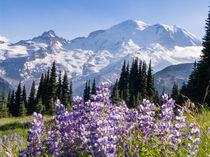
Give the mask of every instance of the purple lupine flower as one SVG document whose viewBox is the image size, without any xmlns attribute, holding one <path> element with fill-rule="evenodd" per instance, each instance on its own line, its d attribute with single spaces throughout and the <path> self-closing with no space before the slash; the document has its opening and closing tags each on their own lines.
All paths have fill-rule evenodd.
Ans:
<svg viewBox="0 0 210 157">
<path fill-rule="evenodd" d="M 118 156 L 119 147 L 125 150 L 125 155 L 132 156 L 129 149 L 132 148 L 136 151 L 134 156 L 138 156 L 138 149 L 141 149 L 142 144 L 149 144 L 153 147 L 169 146 L 173 150 L 181 149 L 184 139 L 188 139 L 190 141 L 185 145 L 191 148 L 189 154 L 195 154 L 198 149 L 198 144 L 201 142 L 199 137 L 201 133 L 195 126 L 194 124 L 190 124 L 190 132 L 187 132 L 187 118 L 184 116 L 185 108 L 177 110 L 178 115 L 174 115 L 175 102 L 173 99 L 169 99 L 167 94 L 164 94 L 161 99 L 165 102 L 160 108 L 160 114 L 157 114 L 156 110 L 154 110 L 157 106 L 144 98 L 142 103 L 135 109 L 128 109 L 128 108 L 124 101 L 117 104 L 112 104 L 110 100 L 110 93 L 109 89 L 110 85 L 107 83 L 102 83 L 97 89 L 96 94 L 91 96 L 90 100 L 85 103 L 81 97 L 74 97 L 72 101 L 74 104 L 69 112 L 58 100 L 55 105 L 57 109 L 57 114 L 53 117 L 51 125 L 45 128 L 40 126 L 44 120 L 42 116 L 38 114 L 35 114 L 36 119 L 30 123 L 34 126 L 35 133 L 31 131 L 28 139 L 35 139 L 34 141 L 30 141 L 30 144 L 34 142 L 34 146 L 37 146 L 31 149 L 38 152 L 36 153 L 41 155 L 43 151 L 47 151 L 48 154 L 56 156 L 73 154 L 71 155 L 75 155 L 75 151 L 85 151 L 94 156 Z M 140 144 L 130 146 L 136 140 L 138 140 Z M 44 149 L 43 142 L 37 139 L 42 139 L 48 149 Z M 29 144 L 27 151 L 31 145 Z M 35 148 L 41 148 L 38 150 Z"/>
<path fill-rule="evenodd" d="M 30 125 L 33 127 L 27 132 L 29 133 L 27 141 L 29 142 L 27 149 L 24 149 L 20 152 L 24 155 L 22 156 L 26 155 L 29 156 L 42 155 L 42 154 L 44 150 L 43 143 L 42 144 L 43 135 L 45 130 L 44 125 L 44 118 L 41 114 L 37 114 L 35 111 L 32 116 L 35 118 L 30 122 Z"/>
</svg>

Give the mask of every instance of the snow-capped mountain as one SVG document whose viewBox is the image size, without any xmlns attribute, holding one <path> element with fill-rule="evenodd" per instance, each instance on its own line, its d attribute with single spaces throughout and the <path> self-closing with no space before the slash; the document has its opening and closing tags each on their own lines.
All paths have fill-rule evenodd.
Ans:
<svg viewBox="0 0 210 157">
<path fill-rule="evenodd" d="M 201 46 L 201 41 L 193 35 L 185 30 L 177 26 L 169 26 L 161 24 L 150 25 L 138 20 L 127 20 L 106 30 L 100 30 L 90 33 L 88 37 L 80 37 L 69 41 L 57 36 L 52 30 L 43 33 L 42 35 L 29 40 L 22 40 L 16 43 L 10 43 L 6 40 L 0 41 L 0 76 L 1 76 L 16 85 L 21 79 L 26 85 L 31 84 L 31 80 L 36 80 L 37 84 L 40 75 L 48 70 L 52 66 L 52 62 L 55 61 L 58 69 L 67 72 L 69 76 L 73 81 L 73 85 L 76 90 L 75 94 L 80 94 L 79 90 L 86 80 L 95 77 L 97 82 L 104 81 L 114 82 L 119 75 L 122 63 L 125 59 L 132 62 L 133 58 L 137 57 L 147 63 L 152 60 L 153 71 L 156 72 L 170 65 L 184 63 L 190 63 L 199 58 L 202 47 Z"/>
</svg>

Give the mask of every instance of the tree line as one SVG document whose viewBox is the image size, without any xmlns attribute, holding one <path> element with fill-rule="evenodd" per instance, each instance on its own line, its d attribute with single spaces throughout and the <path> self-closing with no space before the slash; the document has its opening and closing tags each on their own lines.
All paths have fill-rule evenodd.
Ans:
<svg viewBox="0 0 210 157">
<path fill-rule="evenodd" d="M 55 112 L 55 108 L 54 106 L 56 99 L 60 99 L 61 103 L 65 105 L 69 109 L 72 104 L 73 93 L 72 88 L 72 81 L 68 82 L 68 77 L 66 71 L 63 76 L 63 78 L 60 70 L 59 73 L 58 78 L 57 80 L 55 63 L 54 61 L 51 70 L 48 70 L 47 73 L 41 75 L 37 92 L 36 93 L 35 86 L 35 81 L 33 81 L 31 86 L 30 93 L 28 97 L 27 96 L 25 85 L 23 86 L 21 85 L 21 81 L 20 81 L 16 90 L 16 91 L 12 90 L 12 92 L 10 89 L 7 97 L 6 94 L 5 87 L 3 90 L 2 95 L 0 98 L 0 118 L 5 117 L 12 116 L 16 117 L 21 116 L 30 115 L 34 112 L 38 112 L 39 113 L 53 115 Z"/>
<path fill-rule="evenodd" d="M 150 61 L 148 69 L 147 68 L 146 63 L 141 61 L 141 59 L 139 62 L 137 57 L 136 59 L 134 59 L 130 68 L 129 64 L 124 61 L 119 79 L 117 79 L 115 84 L 114 84 L 111 96 L 113 102 L 116 103 L 123 100 L 128 104 L 128 107 L 133 108 L 140 104 L 143 98 L 147 98 L 153 102 L 159 103 L 159 95 L 157 91 L 154 86 L 154 80 L 152 72 L 151 63 L 151 61 Z"/>
</svg>

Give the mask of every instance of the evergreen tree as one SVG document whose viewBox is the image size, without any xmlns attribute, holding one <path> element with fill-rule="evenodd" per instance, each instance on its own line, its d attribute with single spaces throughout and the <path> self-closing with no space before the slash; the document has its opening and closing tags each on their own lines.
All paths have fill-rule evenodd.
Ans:
<svg viewBox="0 0 210 157">
<path fill-rule="evenodd" d="M 3 91 L 0 103 L 0 117 L 8 117 L 8 111 L 7 102 L 6 93 L 6 89 L 7 88 L 3 87 Z"/>
<path fill-rule="evenodd" d="M 8 94 L 7 99 L 7 101 L 8 107 L 11 100 L 11 90 L 10 88 Z"/>
<path fill-rule="evenodd" d="M 39 83 L 39 85 L 36 97 L 36 103 L 38 103 L 38 101 L 41 97 L 42 98 L 44 91 L 45 93 L 44 88 L 44 77 L 43 73 L 42 73 Z"/>
<path fill-rule="evenodd" d="M 50 79 L 49 82 L 49 100 L 52 101 L 50 100 L 52 97 L 54 101 L 56 97 L 55 93 L 56 95 L 56 89 L 57 85 L 56 80 L 56 68 L 55 63 L 54 61 L 51 69 Z"/>
<path fill-rule="evenodd" d="M 66 107 L 68 103 L 68 94 L 69 96 L 68 91 L 68 77 L 66 71 L 63 78 L 62 89 L 62 100 L 61 98 L 62 105 L 63 103 Z"/>
<path fill-rule="evenodd" d="M 54 115 L 56 112 L 55 103 L 52 97 L 49 104 L 49 113 L 50 115 Z"/>
<path fill-rule="evenodd" d="M 186 96 L 187 94 L 187 86 L 185 82 L 183 82 L 182 86 L 179 92 L 178 99 L 177 97 L 176 103 L 182 105 L 180 104 L 184 103 L 184 99 L 183 99 L 182 95 Z"/>
<path fill-rule="evenodd" d="M 21 82 L 19 82 L 17 89 L 15 93 L 15 100 L 13 112 L 15 117 L 16 115 L 16 118 L 19 114 L 20 105 L 22 104 L 21 91 Z"/>
<path fill-rule="evenodd" d="M 125 91 L 126 96 L 125 100 L 126 104 L 129 104 L 130 100 L 130 94 L 129 81 L 127 81 L 127 85 L 126 92 Z"/>
<path fill-rule="evenodd" d="M 72 105 L 73 93 L 73 88 L 72 81 L 70 81 L 69 95 L 69 101 L 70 107 Z"/>
<path fill-rule="evenodd" d="M 8 116 L 11 116 L 10 104 L 11 100 L 11 89 L 9 89 L 9 92 L 7 98 L 7 104 L 8 112 Z"/>
<path fill-rule="evenodd" d="M 138 92 L 138 88 L 135 87 L 138 87 L 138 82 L 139 84 L 138 79 L 138 59 L 135 59 L 132 64 L 130 72 L 130 78 L 129 76 L 130 80 L 129 82 L 130 86 L 130 94 L 136 96 Z M 128 87 L 126 86 L 125 86 L 126 88 Z"/>
<path fill-rule="evenodd" d="M 61 71 L 59 71 L 58 79 L 57 90 L 56 94 L 57 98 L 61 100 L 62 90 L 62 84 Z"/>
<path fill-rule="evenodd" d="M 134 108 L 135 108 L 142 103 L 142 100 L 140 92 L 138 92 L 136 96 L 134 98 Z"/>
<path fill-rule="evenodd" d="M 119 81 L 118 86 L 120 93 L 120 97 L 124 99 L 125 101 L 125 93 L 127 85 L 127 84 L 126 80 L 127 82 L 126 77 L 126 61 L 124 61 L 123 66 L 121 72 Z"/>
<path fill-rule="evenodd" d="M 30 93 L 28 101 L 28 105 L 27 106 L 28 108 L 27 109 L 28 115 L 34 114 L 32 113 L 35 112 L 36 108 L 35 104 L 36 106 L 35 97 L 35 83 L 33 80 Z"/>
<path fill-rule="evenodd" d="M 12 91 L 11 98 L 8 106 L 9 112 L 12 116 L 15 116 L 15 93 L 13 89 Z"/>
<path fill-rule="evenodd" d="M 161 104 L 161 103 L 158 91 L 156 90 L 155 89 L 154 99 L 155 100 L 153 100 L 155 104 Z"/>
<path fill-rule="evenodd" d="M 91 94 L 96 94 L 96 85 L 95 78 L 92 85 L 92 89 Z"/>
<path fill-rule="evenodd" d="M 111 96 L 112 100 L 112 102 L 118 104 L 116 103 L 120 102 L 120 97 L 118 87 L 118 80 L 116 80 L 116 81 L 113 88 Z"/>
<path fill-rule="evenodd" d="M 154 84 L 154 80 L 152 75 L 151 60 L 150 60 L 147 76 L 147 95 L 151 102 L 153 100 L 155 92 Z"/>
<path fill-rule="evenodd" d="M 87 89 L 88 101 L 90 97 L 90 91 L 91 93 L 90 86 L 90 79 L 88 82 L 88 91 Z"/>
<path fill-rule="evenodd" d="M 176 102 L 177 100 L 179 95 L 179 91 L 178 86 L 175 82 L 172 88 L 172 91 L 171 96 Z"/>
<path fill-rule="evenodd" d="M 2 117 L 5 117 L 3 118 L 8 117 L 9 113 L 8 114 L 8 109 L 7 104 L 4 103 L 2 107 Z"/>
<path fill-rule="evenodd" d="M 41 96 L 38 100 L 38 102 L 36 106 L 36 112 L 39 113 L 43 114 L 44 110 L 44 105 L 42 103 L 42 99 Z"/>
<path fill-rule="evenodd" d="M 19 115 L 17 115 L 23 117 L 26 116 L 27 112 L 27 109 L 26 109 L 24 100 L 23 99 L 21 106 L 20 104 Z"/>
<path fill-rule="evenodd" d="M 49 98 L 49 92 L 50 94 L 49 89 L 49 69 L 46 74 L 45 74 L 43 86 L 43 92 L 44 90 L 42 97 L 43 105 L 44 105 L 46 110 L 48 110 L 50 101 Z"/>
<path fill-rule="evenodd" d="M 142 62 L 140 59 L 138 70 L 138 90 L 141 94 L 142 92 L 141 83 L 141 79 L 142 75 L 141 77 L 142 73 Z"/>
<path fill-rule="evenodd" d="M 141 74 L 141 94 L 142 98 L 146 98 L 147 96 L 147 79 L 146 68 L 146 64 L 147 63 L 143 62 Z"/>
<path fill-rule="evenodd" d="M 85 102 L 89 100 L 90 96 L 90 81 L 86 81 L 85 87 L 83 95 L 83 98 Z"/>
<path fill-rule="evenodd" d="M 131 67 L 129 79 L 129 83 L 130 97 L 130 101 L 129 105 L 132 109 L 135 105 L 134 103 L 135 103 L 139 88 L 138 90 L 138 86 L 139 82 L 138 77 L 138 59 L 134 59 L 136 60 L 133 60 Z M 126 87 L 127 89 L 127 86 Z"/>
<path fill-rule="evenodd" d="M 202 42 L 203 48 L 201 58 L 201 59 L 198 63 L 195 70 L 192 72 L 191 76 L 191 78 L 193 74 L 194 80 L 193 82 L 191 79 L 190 77 L 189 79 L 188 86 L 187 88 L 189 95 L 193 102 L 194 101 L 201 103 L 203 103 L 205 92 L 206 94 L 206 89 L 210 84 L 210 11 L 209 11 L 207 20 L 206 21 L 206 33 L 203 39 L 203 44 Z M 205 100 L 205 101 L 210 107 L 210 94 L 208 94 Z M 195 90 L 191 91 L 193 90 L 189 87 L 193 87 Z M 193 92 L 191 96 L 189 92 Z"/>
<path fill-rule="evenodd" d="M 130 101 L 130 87 L 129 80 L 130 78 L 129 77 L 130 73 L 129 68 L 129 63 L 127 63 L 126 72 L 125 78 L 126 82 L 126 87 L 124 95 L 125 95 L 125 102 L 128 104 Z"/>
<path fill-rule="evenodd" d="M 23 101 L 26 108 L 27 108 L 27 96 L 25 86 L 23 86 L 22 95 L 22 101 Z"/>
<path fill-rule="evenodd" d="M 184 95 L 186 95 L 187 91 L 187 86 L 185 82 L 183 82 L 180 92 L 181 93 Z"/>
<path fill-rule="evenodd" d="M 193 70 L 189 77 L 187 88 L 187 96 L 191 99 L 196 100 L 193 98 L 197 97 L 199 97 L 195 95 L 197 95 L 196 90 L 199 90 L 197 77 L 196 74 L 197 76 L 197 64 L 195 61 L 194 65 Z"/>
</svg>

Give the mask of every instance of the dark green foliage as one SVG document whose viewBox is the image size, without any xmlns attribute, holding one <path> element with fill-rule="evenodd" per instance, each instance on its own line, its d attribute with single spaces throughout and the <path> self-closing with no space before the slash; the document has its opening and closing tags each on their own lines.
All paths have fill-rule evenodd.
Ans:
<svg viewBox="0 0 210 157">
<path fill-rule="evenodd" d="M 118 104 L 116 103 L 120 102 L 120 98 L 118 86 L 118 80 L 116 80 L 116 81 L 113 88 L 111 96 L 112 100 L 112 102 Z"/>
<path fill-rule="evenodd" d="M 95 78 L 92 85 L 91 95 L 92 94 L 96 94 L 96 85 Z"/>
<path fill-rule="evenodd" d="M 111 97 L 113 102 L 117 103 L 121 99 L 125 101 L 129 108 L 133 108 L 137 106 L 141 103 L 143 98 L 147 98 L 151 99 L 151 101 L 159 103 L 160 101 L 158 93 L 155 89 L 154 85 L 154 81 L 152 73 L 151 62 L 150 62 L 149 66 L 148 71 L 147 71 L 145 62 L 142 63 L 142 61 L 138 62 L 138 59 L 134 59 L 130 71 L 129 69 L 129 65 L 128 63 L 126 68 L 126 64 L 125 60 L 124 63 L 122 67 L 122 70 L 120 75 L 119 82 L 119 84 L 117 80 L 113 88 Z"/>
<path fill-rule="evenodd" d="M 202 42 L 203 48 L 201 58 L 201 59 L 196 65 L 195 63 L 194 69 L 189 78 L 189 81 L 188 81 L 186 93 L 189 98 L 193 101 L 201 103 L 204 103 L 204 98 L 206 91 L 207 86 L 209 86 L 210 84 L 210 11 L 209 11 L 207 20 L 206 21 L 206 33 L 203 39 L 203 44 Z M 205 100 L 205 101 L 210 107 L 210 94 L 208 94 Z"/>
<path fill-rule="evenodd" d="M 22 95 L 22 103 L 23 101 L 25 106 L 27 109 L 27 96 L 25 86 L 23 86 Z"/>
<path fill-rule="evenodd" d="M 137 90 L 141 93 L 142 92 L 141 83 L 141 79 L 142 75 L 141 77 L 142 73 L 142 62 L 140 59 L 139 65 L 138 69 L 139 67 L 138 74 L 138 89 L 140 90 Z"/>
<path fill-rule="evenodd" d="M 179 91 L 177 83 L 174 83 L 173 88 L 172 86 L 171 98 L 173 98 L 176 102 L 178 99 L 179 95 Z"/>
<path fill-rule="evenodd" d="M 48 111 L 50 115 L 54 115 L 56 113 L 55 102 L 54 103 L 53 98 L 51 98 L 49 106 L 49 110 Z"/>
<path fill-rule="evenodd" d="M 141 74 L 141 82 L 140 80 L 141 86 L 141 94 L 142 98 L 146 98 L 147 94 L 147 77 L 146 68 L 146 64 L 144 61 L 143 64 Z"/>
<path fill-rule="evenodd" d="M 35 83 L 33 80 L 30 93 L 28 101 L 27 110 L 28 115 L 34 114 L 32 113 L 34 112 L 36 108 L 35 104 L 36 106 L 35 97 Z"/>
<path fill-rule="evenodd" d="M 11 100 L 11 89 L 9 89 L 9 92 L 7 98 L 7 104 L 9 107 L 9 104 Z"/>
<path fill-rule="evenodd" d="M 161 104 L 161 103 L 158 91 L 156 90 L 155 89 L 153 102 L 157 104 Z"/>
<path fill-rule="evenodd" d="M 193 70 L 190 76 L 189 75 L 189 80 L 187 86 L 187 96 L 190 97 L 188 98 L 199 97 L 195 95 L 197 95 L 195 90 L 198 90 L 198 80 L 196 74 L 197 76 L 196 72 L 197 74 L 197 64 L 195 61 L 194 65 Z"/>
<path fill-rule="evenodd" d="M 62 84 L 61 71 L 59 71 L 58 80 L 57 86 L 56 97 L 61 100 L 62 90 Z"/>
<path fill-rule="evenodd" d="M 20 104 L 19 115 L 17 115 L 23 117 L 26 116 L 27 112 L 27 110 L 25 106 L 25 102 L 23 100 L 21 106 Z"/>
<path fill-rule="evenodd" d="M 72 81 L 70 81 L 69 95 L 69 101 L 70 107 L 72 105 L 73 93 L 73 88 Z"/>
<path fill-rule="evenodd" d="M 8 105 L 9 113 L 12 115 L 10 116 L 14 116 L 15 112 L 15 93 L 13 89 L 12 92 L 10 100 L 8 103 Z"/>
<path fill-rule="evenodd" d="M 42 98 L 43 93 L 45 92 L 44 89 L 44 76 L 42 73 L 41 78 L 39 84 L 39 85 L 36 97 L 36 103 L 38 103 L 38 101 L 41 97 Z"/>
<path fill-rule="evenodd" d="M 13 108 L 14 106 L 13 111 L 12 113 L 14 114 L 12 115 L 17 117 L 19 114 L 20 105 L 22 104 L 21 91 L 21 82 L 19 82 L 19 84 L 15 93 L 15 102 Z"/>
<path fill-rule="evenodd" d="M 88 101 L 90 97 L 90 80 L 88 81 L 86 81 L 85 87 L 84 91 L 83 96 L 84 101 Z"/>
<path fill-rule="evenodd" d="M 49 99 L 51 102 L 51 97 L 54 101 L 56 97 L 56 90 L 57 86 L 56 79 L 56 69 L 55 62 L 53 62 L 53 66 L 52 66 L 50 75 L 49 86 Z"/>
<path fill-rule="evenodd" d="M 138 75 L 139 71 L 138 66 L 139 66 L 138 61 L 138 59 L 136 58 L 133 63 L 130 71 L 130 76 L 131 80 L 130 81 L 130 86 L 134 89 L 131 89 L 130 93 L 132 94 L 133 91 L 133 94 L 137 96 L 139 91 L 139 89 L 135 87 L 138 87 L 139 80 Z"/>
<path fill-rule="evenodd" d="M 187 86 L 185 82 L 183 82 L 182 87 L 180 91 L 180 93 L 183 93 L 181 94 L 186 95 L 187 91 Z"/>
<path fill-rule="evenodd" d="M 36 112 L 39 113 L 44 113 L 44 105 L 42 104 L 42 100 L 41 96 L 38 100 L 38 102 L 36 106 Z"/>
<path fill-rule="evenodd" d="M 154 98 L 155 93 L 154 80 L 152 73 L 151 63 L 151 59 L 150 61 L 147 75 L 147 95 L 150 101 L 151 99 L 151 102 Z"/>
<path fill-rule="evenodd" d="M 130 102 L 130 94 L 129 81 L 127 81 L 127 87 L 125 92 L 126 96 L 125 101 L 127 104 Z M 128 78 L 128 80 L 129 80 L 129 79 Z"/>
<path fill-rule="evenodd" d="M 11 116 L 11 111 L 10 113 L 11 110 L 10 109 L 11 95 L 11 89 L 9 89 L 9 92 L 7 98 L 7 104 L 8 112 L 8 116 Z"/>
<path fill-rule="evenodd" d="M 6 117 L 8 117 L 9 113 L 8 112 L 8 108 L 6 104 L 4 103 L 2 107 L 1 116 L 5 118 Z"/>
<path fill-rule="evenodd" d="M 62 89 L 62 100 L 61 98 L 62 105 L 63 103 L 66 107 L 68 103 L 68 94 L 69 96 L 68 91 L 68 86 L 69 88 L 68 81 L 68 77 L 66 71 L 63 78 Z"/>
<path fill-rule="evenodd" d="M 49 108 L 49 100 L 50 102 L 49 97 L 49 69 L 46 74 L 45 74 L 43 86 L 43 92 L 44 90 L 42 97 L 43 105 L 45 106 L 46 110 Z"/>
<path fill-rule="evenodd" d="M 73 86 L 71 81 L 69 87 L 67 73 L 64 74 L 63 79 L 62 81 L 61 78 L 61 71 L 59 74 L 58 83 L 56 80 L 56 72 L 55 61 L 51 69 L 51 74 L 49 70 L 48 69 L 47 73 L 41 75 L 41 76 L 37 93 L 37 95 L 35 91 L 35 83 L 33 80 L 28 100 L 27 102 L 27 96 L 25 88 L 25 86 L 23 86 L 23 90 L 21 90 L 21 82 L 20 82 L 16 91 L 16 92 L 12 91 L 12 94 L 10 90 L 8 96 L 8 98 L 4 100 L 6 100 L 6 105 L 4 105 L 8 108 L 3 108 L 0 102 L 0 117 L 2 114 L 2 108 L 5 112 L 7 111 L 8 112 L 9 110 L 9 115 L 14 116 L 24 116 L 27 111 L 28 116 L 29 115 L 33 114 L 33 112 L 45 113 L 53 115 L 54 114 L 56 109 L 55 110 L 54 102 L 55 104 L 55 99 L 60 98 L 62 103 L 68 108 L 70 108 L 72 104 L 73 92 Z M 89 93 L 88 93 L 90 96 L 90 80 L 88 83 L 88 89 Z M 93 87 L 92 91 L 95 92 L 95 86 L 93 82 Z M 2 98 L 1 101 L 2 103 Z"/>
<path fill-rule="evenodd" d="M 128 77 L 126 71 L 126 61 L 124 61 L 124 62 L 120 76 L 120 77 L 119 81 L 118 86 L 120 92 L 119 95 L 120 93 L 120 98 L 123 98 L 125 101 L 126 96 L 125 92 L 126 94 L 126 89 L 128 80 L 127 79 Z"/>
<path fill-rule="evenodd" d="M 138 66 L 138 59 L 135 59 L 132 64 L 131 67 L 130 73 L 129 76 L 129 91 L 131 96 L 130 99 L 129 106 L 131 107 L 135 107 L 133 106 L 136 100 L 139 89 L 137 88 L 139 83 L 139 79 L 138 74 L 139 71 Z M 127 89 L 127 86 L 124 87 Z M 124 100 L 127 98 L 123 98 Z"/>
<path fill-rule="evenodd" d="M 90 95 L 91 94 L 90 91 L 91 93 L 90 87 L 90 79 L 88 82 L 87 95 L 89 101 Z"/>
<path fill-rule="evenodd" d="M 0 99 L 0 118 L 3 117 L 8 117 L 8 111 L 7 102 L 6 93 L 6 89 L 4 86 L 2 95 Z"/>
<path fill-rule="evenodd" d="M 176 103 L 182 105 L 180 104 L 184 103 L 183 95 L 184 96 L 188 95 L 187 94 L 187 86 L 185 82 L 183 82 L 182 86 L 179 92 L 178 98 L 176 102 Z"/>
</svg>

